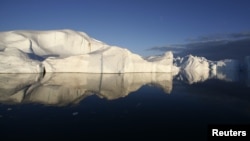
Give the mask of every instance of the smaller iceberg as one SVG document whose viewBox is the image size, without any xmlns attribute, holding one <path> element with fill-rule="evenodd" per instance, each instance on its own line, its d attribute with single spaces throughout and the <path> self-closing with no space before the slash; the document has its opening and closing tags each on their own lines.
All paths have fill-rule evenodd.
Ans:
<svg viewBox="0 0 250 141">
<path fill-rule="evenodd" d="M 190 55 L 183 57 L 178 57 L 174 59 L 174 66 L 180 68 L 180 74 L 178 78 L 179 79 L 183 81 L 185 81 L 190 84 L 196 83 L 198 82 L 202 82 L 208 79 L 210 74 L 210 61 L 209 61 L 203 57 L 199 57 Z"/>
<path fill-rule="evenodd" d="M 191 84 L 198 82 L 202 82 L 208 79 L 214 78 L 226 81 L 239 81 L 240 62 L 238 60 L 228 59 L 217 61 L 213 61 L 205 59 L 207 58 L 189 55 L 187 56 L 174 58 L 174 66 L 180 68 L 180 73 L 179 78 L 180 80 L 184 80 Z"/>
<path fill-rule="evenodd" d="M 200 57 L 189 55 L 185 57 L 180 60 L 180 68 L 183 70 L 193 70 L 197 72 L 203 71 L 202 72 L 205 70 L 209 70 L 210 68 L 209 61 L 203 57 Z"/>
</svg>

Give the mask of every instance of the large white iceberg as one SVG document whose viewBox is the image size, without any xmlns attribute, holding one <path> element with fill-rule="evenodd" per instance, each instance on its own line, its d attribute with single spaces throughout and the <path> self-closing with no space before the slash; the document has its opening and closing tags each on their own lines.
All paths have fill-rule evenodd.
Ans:
<svg viewBox="0 0 250 141">
<path fill-rule="evenodd" d="M 78 32 L 70 30 L 56 30 L 52 31 L 18 31 L 0 32 L 0 48 L 2 56 L 7 53 L 9 48 L 15 48 L 20 51 L 16 55 L 8 57 L 13 60 L 13 65 L 17 71 L 11 69 L 11 72 L 16 73 L 28 72 L 32 73 L 45 71 L 48 72 L 76 72 L 99 73 L 115 73 L 138 72 L 171 72 L 174 70 L 178 70 L 173 65 L 173 54 L 170 52 L 165 53 L 163 56 L 146 60 L 140 56 L 131 52 L 126 49 L 108 45 L 104 43 L 91 38 L 86 34 L 82 32 Z M 14 59 L 18 58 L 20 53 L 24 56 L 25 60 L 32 63 L 29 65 L 18 66 L 20 62 Z M 32 58 L 27 56 L 35 56 L 43 58 L 36 64 L 32 62 Z M 0 62 L 0 66 L 8 66 L 7 61 L 6 63 L 7 58 L 1 57 L 5 61 Z M 36 70 L 33 67 L 37 65 L 41 67 Z M 5 67 L 1 67 L 4 70 L 9 71 Z M 23 71 L 24 68 L 30 71 Z M 23 58 L 20 59 L 22 62 Z"/>
<path fill-rule="evenodd" d="M 133 53 L 126 49 L 115 46 L 111 46 L 90 37 L 85 33 L 71 30 L 32 31 L 24 31 L 21 30 L 17 31 L 0 32 L 0 73 L 27 73 L 62 72 L 74 72 L 97 73 L 116 73 L 139 72 L 174 72 L 175 74 L 180 70 L 184 71 L 191 79 L 193 74 L 203 76 L 199 80 L 205 79 L 209 73 L 216 75 L 227 70 L 239 70 L 239 62 L 232 60 L 212 61 L 208 60 L 203 57 L 198 57 L 190 55 L 182 58 L 174 58 L 172 52 L 167 52 L 160 56 L 149 57 L 145 59 L 138 55 Z M 249 57 L 246 57 L 246 63 L 244 63 L 249 71 Z"/>
</svg>

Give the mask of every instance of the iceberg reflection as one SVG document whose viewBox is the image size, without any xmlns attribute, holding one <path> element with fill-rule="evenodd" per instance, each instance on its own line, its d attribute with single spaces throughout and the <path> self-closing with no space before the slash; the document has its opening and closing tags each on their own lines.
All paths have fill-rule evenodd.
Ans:
<svg viewBox="0 0 250 141">
<path fill-rule="evenodd" d="M 38 81 L 39 81 L 40 75 L 38 74 L 0 74 L 0 100 L 1 102 L 5 102 L 12 103 L 21 102 L 27 90 L 30 86 Z"/>
<path fill-rule="evenodd" d="M 242 72 L 240 72 L 237 70 L 215 70 L 217 71 L 211 70 L 204 70 L 200 71 L 192 70 L 181 70 L 181 72 L 179 74 L 177 79 L 185 82 L 189 84 L 198 83 L 204 82 L 205 81 L 209 79 L 218 79 L 224 81 L 231 82 L 235 82 L 240 81 L 240 76 Z M 247 76 L 249 72 L 246 72 L 246 74 L 244 74 L 245 72 L 242 74 Z M 247 77 L 245 77 L 246 81 L 249 81 L 249 78 Z"/>
<path fill-rule="evenodd" d="M 211 71 L 201 71 L 183 70 L 175 77 L 174 74 L 168 73 L 136 73 L 114 74 L 98 74 L 76 73 L 46 73 L 44 77 L 38 74 L 0 74 L 0 102 L 3 103 L 13 104 L 14 103 L 38 103 L 46 105 L 63 106 L 71 104 L 76 104 L 88 96 L 95 95 L 101 98 L 109 100 L 113 100 L 125 97 L 131 93 L 136 91 L 145 85 L 151 85 L 156 86 L 161 89 L 166 93 L 170 94 L 172 90 L 173 86 L 173 78 L 176 77 L 178 81 L 183 81 L 189 84 L 200 83 L 212 78 L 231 82 L 240 80 L 239 73 L 238 71 L 218 71 L 215 73 Z M 245 83 L 249 86 L 250 78 L 248 73 L 246 72 L 244 79 Z"/>
<path fill-rule="evenodd" d="M 200 71 L 192 70 L 185 70 L 181 71 L 181 72 L 178 78 L 180 80 L 189 83 L 187 84 L 191 84 L 199 82 L 203 82 L 211 77 L 210 72 L 209 74 L 209 70 Z"/>
<path fill-rule="evenodd" d="M 40 77 L 35 74 L 4 74 L 0 75 L 0 83 L 5 83 L 5 85 L 1 85 L 0 92 L 0 102 L 7 103 L 39 103 L 47 105 L 52 105 L 61 106 L 80 102 L 83 99 L 91 95 L 96 95 L 101 98 L 104 98 L 108 100 L 112 100 L 124 97 L 132 92 L 137 90 L 144 85 L 149 84 L 156 85 L 163 89 L 166 93 L 170 93 L 172 89 L 172 79 L 173 77 L 171 73 L 138 73 L 116 74 L 97 74 L 75 73 L 48 73 L 41 79 L 37 79 Z M 6 86 L 5 80 L 10 80 Z"/>
</svg>

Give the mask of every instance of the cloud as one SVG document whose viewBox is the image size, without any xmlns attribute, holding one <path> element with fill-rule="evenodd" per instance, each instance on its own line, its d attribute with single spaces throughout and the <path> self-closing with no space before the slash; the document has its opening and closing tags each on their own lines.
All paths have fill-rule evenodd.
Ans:
<svg viewBox="0 0 250 141">
<path fill-rule="evenodd" d="M 177 54 L 178 53 L 183 52 L 181 51 L 185 50 L 185 46 L 184 46 L 180 44 L 177 44 L 173 45 L 161 46 L 157 46 L 147 49 L 150 51 L 151 50 L 162 51 L 160 52 L 172 51 L 172 52 Z"/>
<path fill-rule="evenodd" d="M 231 38 L 250 38 L 250 32 L 243 32 L 239 33 L 233 33 L 229 35 Z"/>
<path fill-rule="evenodd" d="M 169 46 L 153 47 L 148 50 L 162 51 L 160 52 L 171 51 L 171 50 L 174 52 L 175 56 L 185 56 L 190 54 L 198 56 L 202 56 L 212 60 L 231 59 L 242 59 L 246 56 L 250 56 L 250 32 L 243 32 L 239 33 L 221 34 L 220 34 L 205 36 L 201 36 L 195 39 L 189 39 L 189 42 L 184 44 L 168 45 Z"/>
<path fill-rule="evenodd" d="M 203 36 L 200 36 L 196 38 L 192 38 L 186 40 L 189 42 L 205 42 L 214 41 L 229 40 L 237 40 L 241 39 L 250 38 L 250 32 L 237 32 L 239 33 L 235 33 L 219 34 L 215 34 Z"/>
</svg>

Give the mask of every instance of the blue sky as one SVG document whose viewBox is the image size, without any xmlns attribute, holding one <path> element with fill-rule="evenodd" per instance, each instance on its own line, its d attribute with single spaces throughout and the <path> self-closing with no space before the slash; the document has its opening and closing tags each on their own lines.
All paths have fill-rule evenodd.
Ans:
<svg viewBox="0 0 250 141">
<path fill-rule="evenodd" d="M 0 0 L 0 31 L 29 29 L 30 30 L 70 29 L 86 32 L 92 37 L 107 43 L 111 45 L 115 45 L 127 48 L 133 52 L 144 56 L 152 54 L 156 54 L 174 47 L 187 47 L 194 42 L 204 42 L 204 39 L 209 40 L 218 40 L 217 38 L 230 40 L 227 35 L 239 34 L 247 36 L 250 31 L 250 0 Z"/>
</svg>

